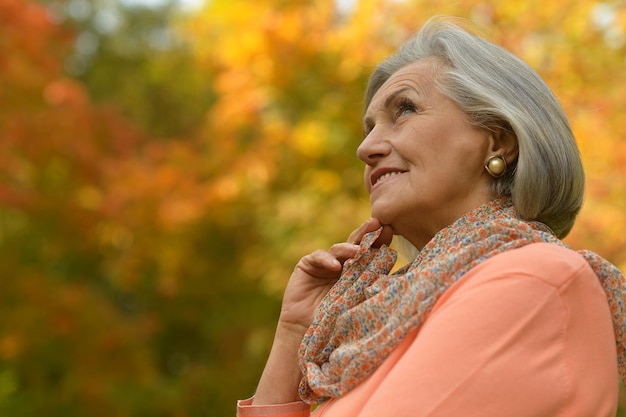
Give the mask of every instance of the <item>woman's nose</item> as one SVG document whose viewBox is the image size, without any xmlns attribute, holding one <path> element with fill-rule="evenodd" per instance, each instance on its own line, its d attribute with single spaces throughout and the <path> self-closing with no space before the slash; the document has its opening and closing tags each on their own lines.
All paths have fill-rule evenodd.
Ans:
<svg viewBox="0 0 626 417">
<path fill-rule="evenodd" d="M 357 149 L 357 157 L 366 164 L 371 165 L 381 158 L 388 155 L 391 149 L 390 143 L 382 138 L 380 132 L 376 132 L 374 129 L 368 133 Z"/>
</svg>

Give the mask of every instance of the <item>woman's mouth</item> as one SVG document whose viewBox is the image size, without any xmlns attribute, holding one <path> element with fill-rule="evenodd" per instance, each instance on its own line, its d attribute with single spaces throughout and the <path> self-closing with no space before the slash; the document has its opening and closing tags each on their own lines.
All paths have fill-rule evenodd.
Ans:
<svg viewBox="0 0 626 417">
<path fill-rule="evenodd" d="M 373 188 L 381 184 L 387 180 L 397 175 L 402 174 L 407 171 L 395 170 L 385 170 L 384 172 L 378 171 L 380 172 L 376 172 L 371 176 L 371 180 L 372 188 Z"/>
</svg>

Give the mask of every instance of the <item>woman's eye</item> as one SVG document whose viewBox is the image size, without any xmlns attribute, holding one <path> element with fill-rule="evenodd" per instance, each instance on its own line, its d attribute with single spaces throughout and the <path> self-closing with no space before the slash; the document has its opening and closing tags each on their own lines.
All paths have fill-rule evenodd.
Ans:
<svg viewBox="0 0 626 417">
<path fill-rule="evenodd" d="M 407 100 L 403 100 L 398 106 L 397 111 L 397 117 L 402 116 L 407 114 L 416 112 L 416 106 L 411 102 Z"/>
</svg>

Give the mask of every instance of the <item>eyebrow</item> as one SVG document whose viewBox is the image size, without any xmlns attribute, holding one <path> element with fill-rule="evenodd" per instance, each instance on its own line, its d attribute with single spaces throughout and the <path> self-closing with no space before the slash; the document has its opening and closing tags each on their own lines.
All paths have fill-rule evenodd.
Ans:
<svg viewBox="0 0 626 417">
<path fill-rule="evenodd" d="M 400 89 L 395 91 L 387 97 L 387 98 L 384 103 L 384 108 L 388 108 L 393 101 L 399 96 L 408 90 L 413 90 L 413 88 L 409 87 L 404 87 Z"/>
<path fill-rule="evenodd" d="M 395 91 L 389 95 L 386 99 L 384 103 L 384 108 L 389 108 L 391 104 L 397 97 L 401 95 L 408 90 L 412 90 L 415 91 L 413 88 L 406 86 Z M 369 117 L 365 117 L 363 121 L 364 126 L 368 126 L 372 124 L 372 119 Z"/>
</svg>

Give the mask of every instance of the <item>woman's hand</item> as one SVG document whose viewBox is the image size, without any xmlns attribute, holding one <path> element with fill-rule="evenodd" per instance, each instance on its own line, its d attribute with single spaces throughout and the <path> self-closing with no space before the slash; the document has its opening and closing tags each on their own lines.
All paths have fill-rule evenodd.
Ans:
<svg viewBox="0 0 626 417">
<path fill-rule="evenodd" d="M 312 322 L 315 311 L 328 291 L 340 277 L 344 262 L 356 255 L 359 243 L 365 234 L 379 229 L 381 225 L 378 220 L 372 218 L 363 223 L 360 227 L 353 231 L 346 242 L 336 244 L 326 251 L 318 250 L 300 259 L 291 276 L 284 294 L 279 326 L 285 326 L 296 332 L 303 334 Z M 375 243 L 375 247 L 390 243 L 393 235 L 391 227 L 386 226 L 379 238 Z"/>
<path fill-rule="evenodd" d="M 298 385 L 302 377 L 298 364 L 297 352 L 304 333 L 311 323 L 316 309 L 325 295 L 340 277 L 343 263 L 357 254 L 358 244 L 364 235 L 381 227 L 380 222 L 376 219 L 369 219 L 353 232 L 346 242 L 333 245 L 328 251 L 319 250 L 303 257 L 296 266 L 291 276 L 284 295 L 281 313 L 271 351 L 253 400 L 254 405 L 287 403 L 298 400 Z M 391 227 L 385 226 L 381 235 L 375 243 L 375 247 L 390 243 L 393 235 Z"/>
</svg>

